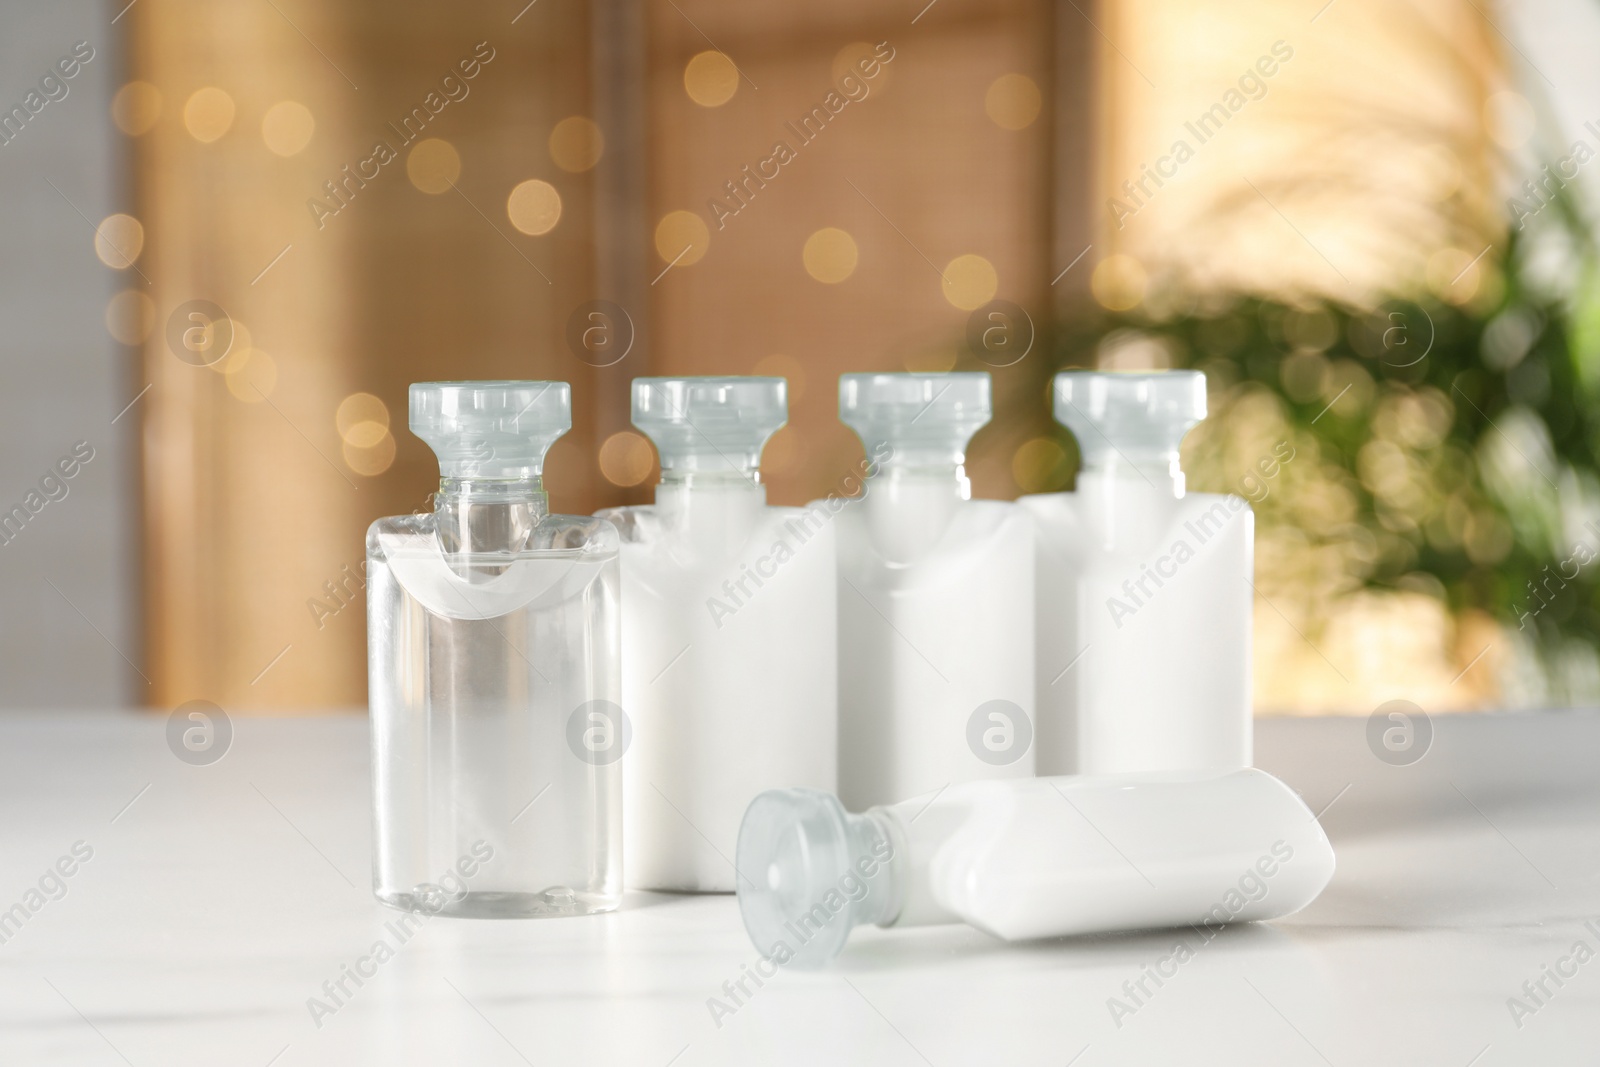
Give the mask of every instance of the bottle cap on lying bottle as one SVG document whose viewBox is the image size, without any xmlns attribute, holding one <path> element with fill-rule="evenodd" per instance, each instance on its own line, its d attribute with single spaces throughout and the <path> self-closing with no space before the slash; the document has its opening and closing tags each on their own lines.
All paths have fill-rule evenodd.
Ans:
<svg viewBox="0 0 1600 1067">
<path fill-rule="evenodd" d="M 984 371 L 937 374 L 896 373 L 884 374 L 847 374 L 840 377 L 839 402 L 840 419 L 858 434 L 872 463 L 879 466 L 962 466 L 970 438 L 992 418 L 990 375 Z"/>
<path fill-rule="evenodd" d="M 747 472 L 757 470 L 765 442 L 787 422 L 787 383 L 782 377 L 719 377 L 635 378 L 632 385 L 632 423 L 655 444 L 663 471 L 704 472 L 726 471 Z"/>
<path fill-rule="evenodd" d="M 1170 476 L 1178 473 L 1178 448 L 1187 431 L 1207 416 L 1206 377 L 1198 370 L 1145 372 L 1065 371 L 1054 376 L 1053 405 L 1056 420 L 1069 428 L 1075 436 L 1085 469 L 1113 471 L 1128 468 L 1137 473 Z"/>
<path fill-rule="evenodd" d="M 887 827 L 875 813 L 848 814 L 835 796 L 814 790 L 793 788 L 762 792 L 752 801 L 741 823 L 736 848 L 736 888 L 743 922 L 758 951 L 779 962 L 817 967 L 839 954 L 855 925 L 890 922 L 898 915 L 900 886 L 895 883 L 894 852 Z"/>
<path fill-rule="evenodd" d="M 461 381 L 412 383 L 409 392 L 409 424 L 412 432 L 427 443 L 438 458 L 442 478 L 500 479 L 524 479 L 540 477 L 546 452 L 571 426 L 570 386 L 566 382 L 542 381 Z"/>
</svg>

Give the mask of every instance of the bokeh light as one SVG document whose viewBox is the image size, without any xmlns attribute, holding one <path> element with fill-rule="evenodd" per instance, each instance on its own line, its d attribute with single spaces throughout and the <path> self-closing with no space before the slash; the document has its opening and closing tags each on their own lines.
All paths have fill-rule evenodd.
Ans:
<svg viewBox="0 0 1600 1067">
<path fill-rule="evenodd" d="M 654 462 L 654 452 L 649 442 L 640 434 L 630 431 L 621 431 L 608 437 L 603 443 L 599 452 L 599 465 L 602 475 L 613 484 L 622 487 L 631 487 L 641 483 L 650 475 Z"/>
<path fill-rule="evenodd" d="M 108 216 L 96 227 L 94 246 L 96 255 L 105 265 L 114 269 L 127 269 L 140 257 L 144 242 L 144 230 L 142 224 L 131 215 L 118 213 Z"/>
<path fill-rule="evenodd" d="M 1114 311 L 1126 311 L 1138 306 L 1143 299 L 1147 284 L 1147 274 L 1137 259 L 1125 254 L 1113 254 L 1100 261 L 1095 267 L 1091 279 L 1091 290 L 1096 301 L 1104 308 Z"/>
<path fill-rule="evenodd" d="M 994 80 L 988 88 L 985 98 L 985 110 L 990 120 L 1003 129 L 1014 131 L 1024 129 L 1033 123 L 1040 113 L 1042 101 L 1040 90 L 1031 77 L 1018 73 L 1008 73 Z"/>
<path fill-rule="evenodd" d="M 246 403 L 256 403 L 270 397 L 274 392 L 278 379 L 277 365 L 272 357 L 260 349 L 247 348 L 241 350 L 237 349 L 224 360 L 226 385 L 232 396 Z"/>
<path fill-rule="evenodd" d="M 805 269 L 812 278 L 827 284 L 836 284 L 849 278 L 856 268 L 858 260 L 858 248 L 852 236 L 844 230 L 832 227 L 826 227 L 811 234 L 804 244 L 802 258 Z"/>
<path fill-rule="evenodd" d="M 991 262 L 982 256 L 974 254 L 964 254 L 951 260 L 942 273 L 942 291 L 945 298 L 952 305 L 963 310 L 974 310 L 993 299 L 998 289 L 998 274 Z"/>
<path fill-rule="evenodd" d="M 390 413 L 385 403 L 375 395 L 363 391 L 349 394 L 339 405 L 335 414 L 335 424 L 342 441 L 358 448 L 370 448 L 376 445 L 390 429 Z"/>
<path fill-rule="evenodd" d="M 275 103 L 263 116 L 261 127 L 262 136 L 267 148 L 275 154 L 284 157 L 291 157 L 304 150 L 312 138 L 316 123 L 311 111 L 304 105 L 291 99 Z"/>
<path fill-rule="evenodd" d="M 657 251 L 661 258 L 669 263 L 675 262 L 677 266 L 686 266 L 698 262 L 705 254 L 709 247 L 710 235 L 707 225 L 699 215 L 685 210 L 675 210 L 664 216 L 657 225 L 654 238 Z"/>
<path fill-rule="evenodd" d="M 552 160 L 563 170 L 574 173 L 586 171 L 594 167 L 603 155 L 605 143 L 604 135 L 596 123 L 586 117 L 575 115 L 562 120 L 555 125 L 549 137 L 548 145 Z"/>
<path fill-rule="evenodd" d="M 559 193 L 550 183 L 537 179 L 530 179 L 517 184 L 508 196 L 507 207 L 508 216 L 513 226 L 522 233 L 533 236 L 543 235 L 553 229 L 561 218 L 562 202 Z"/>
<path fill-rule="evenodd" d="M 341 454 L 346 464 L 352 472 L 365 477 L 375 477 L 387 471 L 393 463 L 397 448 L 395 439 L 386 427 L 369 446 L 346 440 L 341 443 Z M 374 427 L 376 423 L 357 423 L 357 426 Z"/>
<path fill-rule="evenodd" d="M 437 138 L 429 138 L 416 143 L 407 156 L 406 167 L 408 178 L 417 189 L 432 196 L 450 190 L 461 173 L 461 160 L 458 152 L 450 142 Z"/>
<path fill-rule="evenodd" d="M 831 74 L 835 86 L 842 84 L 844 78 L 848 76 L 867 86 L 869 96 L 880 94 L 888 87 L 891 77 L 892 64 L 884 64 L 876 57 L 876 47 L 864 41 L 856 41 L 846 45 L 837 52 L 831 64 Z M 871 77 L 863 75 L 861 64 L 866 64 L 866 69 L 874 72 Z"/>
<path fill-rule="evenodd" d="M 792 412 L 805 396 L 808 379 L 805 367 L 795 358 L 782 354 L 772 354 L 761 359 L 752 367 L 751 374 L 757 376 L 783 377 L 786 381 L 786 394 L 789 407 Z"/>
<path fill-rule="evenodd" d="M 683 78 L 685 89 L 692 101 L 704 107 L 712 108 L 724 105 L 736 94 L 740 78 L 737 68 L 729 57 L 718 51 L 704 51 L 692 57 L 685 67 Z"/>
<path fill-rule="evenodd" d="M 112 119 L 122 132 L 130 136 L 139 136 L 149 131 L 160 118 L 163 100 L 161 92 L 151 83 L 136 80 L 123 85 L 114 96 L 112 103 Z"/>
<path fill-rule="evenodd" d="M 148 339 L 154 329 L 156 318 L 154 301 L 142 291 L 131 289 L 115 293 L 107 303 L 105 319 L 108 332 L 121 344 L 132 346 L 141 344 Z"/>
<path fill-rule="evenodd" d="M 235 104 L 233 98 L 224 90 L 215 86 L 198 89 L 186 101 L 183 112 L 184 127 L 197 140 L 203 143 L 211 143 L 221 138 L 231 128 L 235 115 Z"/>
</svg>

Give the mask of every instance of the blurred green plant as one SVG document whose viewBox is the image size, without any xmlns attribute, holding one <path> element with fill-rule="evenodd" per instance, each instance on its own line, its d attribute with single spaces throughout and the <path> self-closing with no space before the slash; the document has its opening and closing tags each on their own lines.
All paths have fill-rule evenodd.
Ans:
<svg viewBox="0 0 1600 1067">
<path fill-rule="evenodd" d="M 1493 698 L 1503 705 L 1561 704 L 1600 700 L 1600 300 L 1596 293 L 1593 252 L 1569 200 L 1535 240 L 1514 232 L 1500 255 L 1492 250 L 1435 289 L 1448 295 L 1389 300 L 1369 309 L 1329 301 L 1151 295 L 1129 313 L 1085 312 L 1057 325 L 1055 348 L 1059 367 L 1193 367 L 1206 371 L 1212 414 L 1185 442 L 1185 463 L 1193 489 L 1244 494 L 1254 500 L 1258 521 L 1257 585 L 1264 598 L 1295 603 L 1314 640 L 1339 599 L 1363 590 L 1403 591 L 1436 597 L 1457 621 L 1481 612 L 1499 623 L 1500 669 Z M 1033 464 L 1031 490 L 1063 488 L 1078 464 L 1070 436 L 1057 427 L 1045 435 L 1060 447 Z M 1292 443 L 1294 460 L 1272 463 L 1275 444 Z"/>
</svg>

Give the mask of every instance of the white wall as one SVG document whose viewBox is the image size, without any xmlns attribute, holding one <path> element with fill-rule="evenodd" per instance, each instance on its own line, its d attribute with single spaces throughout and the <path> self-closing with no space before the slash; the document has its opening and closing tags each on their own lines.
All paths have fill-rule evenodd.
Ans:
<svg viewBox="0 0 1600 1067">
<path fill-rule="evenodd" d="M 112 426 L 112 419 L 143 387 L 135 351 L 114 343 L 105 326 L 106 305 L 114 291 L 142 281 L 136 272 L 109 270 L 95 256 L 93 227 L 110 212 L 128 209 L 119 138 L 109 116 L 109 102 L 121 79 L 120 31 L 112 22 L 126 0 L 109 5 L 87 0 L 0 0 L 0 114 L 16 107 L 77 41 L 88 41 L 95 55 L 67 85 L 67 96 L 47 103 L 0 152 L 0 513 L 20 504 L 78 441 L 88 441 L 95 456 L 68 482 L 66 497 L 46 504 L 0 551 L 0 708 L 94 706 L 145 702 L 146 683 L 122 656 L 141 664 L 135 594 L 137 535 L 135 442 L 139 423 L 137 407 Z"/>
</svg>

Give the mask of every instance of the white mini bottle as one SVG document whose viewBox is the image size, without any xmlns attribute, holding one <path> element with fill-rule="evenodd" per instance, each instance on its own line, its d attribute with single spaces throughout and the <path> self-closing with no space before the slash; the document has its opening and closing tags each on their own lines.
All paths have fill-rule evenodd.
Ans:
<svg viewBox="0 0 1600 1067">
<path fill-rule="evenodd" d="M 657 445 L 662 473 L 654 505 L 601 511 L 621 532 L 623 705 L 633 731 L 624 760 L 624 865 L 626 884 L 641 889 L 727 892 L 735 888 L 731 859 L 742 813 L 757 793 L 782 786 L 835 789 L 837 744 L 834 532 L 830 524 L 795 508 L 768 507 L 758 461 L 765 442 L 787 420 L 786 383 L 780 377 L 639 378 L 633 381 L 632 422 Z"/>
<path fill-rule="evenodd" d="M 1026 513 L 1010 502 L 973 501 L 963 467 L 968 440 L 992 417 L 988 373 L 948 374 L 851 374 L 840 379 L 840 418 L 860 436 L 872 465 L 861 497 L 839 512 L 839 794 L 852 809 L 887 803 L 972 779 L 1033 775 L 1033 553 L 1031 524 Z"/>
<path fill-rule="evenodd" d="M 739 897 L 743 921 L 759 953 L 779 964 L 821 965 L 839 953 L 854 926 L 870 923 L 900 927 L 965 922 L 1006 941 L 1190 925 L 1203 944 L 1225 923 L 1282 918 L 1314 900 L 1333 876 L 1335 856 L 1319 822 L 1290 788 L 1261 770 L 1231 772 L 1062 777 L 963 783 L 929 796 L 849 815 L 834 796 L 803 790 L 772 791 L 757 798 L 746 815 L 738 841 Z"/>
<path fill-rule="evenodd" d="M 1206 416 L 1206 382 L 1201 372 L 1109 373 L 1069 370 L 1054 378 L 1054 417 L 1073 431 L 1083 460 L 1074 492 L 1025 496 L 1019 501 L 1035 518 L 1038 570 L 1037 631 L 1038 769 L 1041 774 L 1097 774 L 1176 770 L 1230 770 L 1251 763 L 1251 647 L 1253 512 L 1240 497 L 1186 492 L 1178 445 L 1188 430 Z"/>
</svg>

